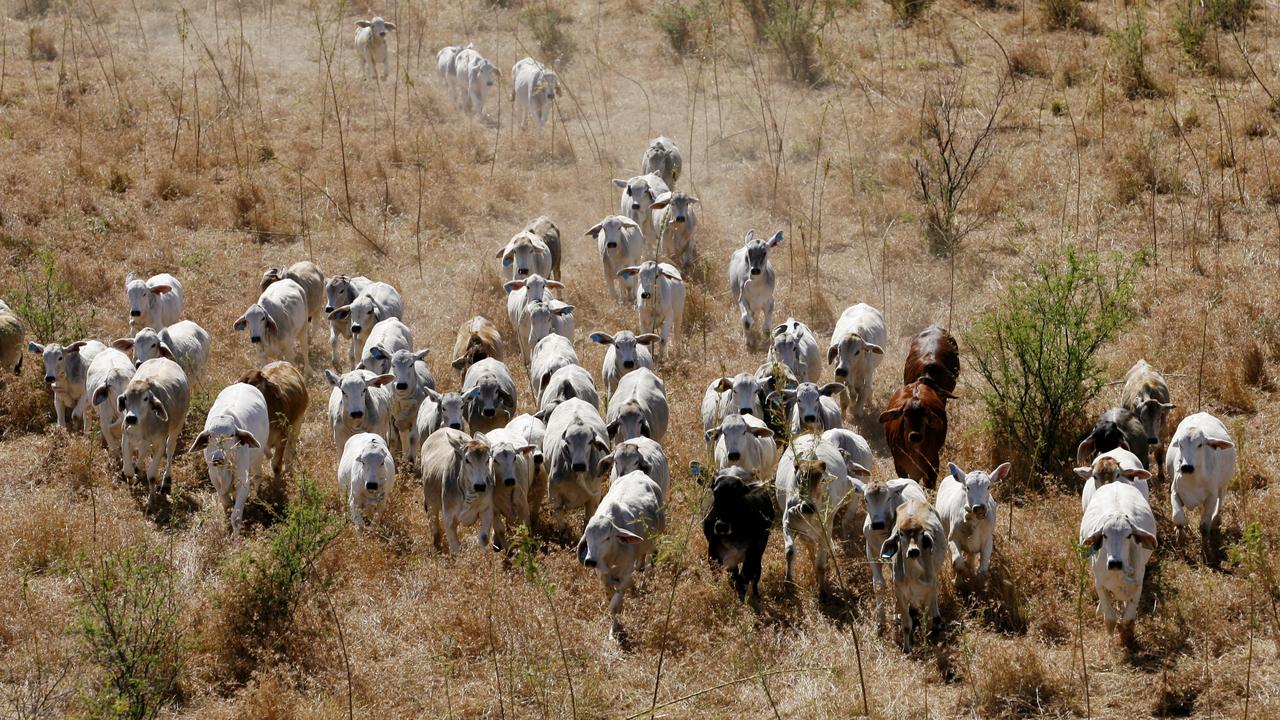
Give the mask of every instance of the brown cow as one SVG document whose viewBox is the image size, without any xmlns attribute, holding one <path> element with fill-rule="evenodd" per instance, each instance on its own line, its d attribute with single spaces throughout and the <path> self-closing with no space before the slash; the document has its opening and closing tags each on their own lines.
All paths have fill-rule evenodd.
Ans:
<svg viewBox="0 0 1280 720">
<path fill-rule="evenodd" d="M 272 454 L 272 466 L 274 477 L 278 480 L 283 477 L 284 465 L 295 446 L 309 399 L 308 393 L 302 373 L 293 364 L 286 361 L 275 361 L 259 369 L 247 370 L 238 381 L 256 387 L 261 391 L 266 401 L 270 422 L 268 445 Z"/>
<path fill-rule="evenodd" d="M 501 361 L 504 355 L 503 341 L 497 327 L 489 320 L 482 316 L 475 316 L 461 325 L 458 331 L 453 352 L 452 366 L 464 375 L 471 365 L 484 359 L 491 358 Z"/>
<path fill-rule="evenodd" d="M 959 350 L 956 340 L 946 329 L 936 325 L 930 325 L 918 334 L 913 340 L 905 363 L 903 382 L 909 384 L 922 378 L 927 378 L 933 381 L 934 386 L 949 393 L 954 392 L 960 370 Z"/>
<path fill-rule="evenodd" d="M 897 475 L 919 481 L 932 490 L 936 486 L 939 467 L 939 456 L 947 434 L 946 400 L 956 397 L 948 391 L 935 387 L 931 379 L 923 378 L 903 386 L 890 399 L 886 410 L 880 415 L 879 420 L 885 427 L 886 440 L 894 460 Z"/>
</svg>

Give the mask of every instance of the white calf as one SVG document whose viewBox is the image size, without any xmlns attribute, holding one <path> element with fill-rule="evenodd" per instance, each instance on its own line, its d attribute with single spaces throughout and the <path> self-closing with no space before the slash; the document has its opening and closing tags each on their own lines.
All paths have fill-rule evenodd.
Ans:
<svg viewBox="0 0 1280 720">
<path fill-rule="evenodd" d="M 761 394 L 762 384 L 758 376 L 747 373 L 741 373 L 731 378 L 723 377 L 711 381 L 704 394 L 700 410 L 704 428 L 704 432 L 720 425 L 722 420 L 732 413 L 751 415 L 764 419 L 764 414 Z"/>
<path fill-rule="evenodd" d="M 656 219 L 660 243 L 660 254 L 680 264 L 686 272 L 692 264 L 695 256 L 694 233 L 697 223 L 696 212 L 694 206 L 699 203 L 698 198 L 679 192 L 672 193 L 668 192 L 658 197 L 651 205 L 651 210 L 659 212 Z"/>
<path fill-rule="evenodd" d="M 649 141 L 641 161 L 641 171 L 646 174 L 657 174 L 668 187 L 674 186 L 675 181 L 679 178 L 682 168 L 682 154 L 672 139 L 665 136 L 660 136 Z"/>
<path fill-rule="evenodd" d="M 906 478 L 896 478 L 883 481 L 868 482 L 864 486 L 863 500 L 866 514 L 863 525 L 863 532 L 866 558 L 871 570 L 874 590 L 879 591 L 885 586 L 880 555 L 883 545 L 896 525 L 898 508 L 906 501 L 928 502 L 928 497 L 924 490 L 916 481 Z"/>
<path fill-rule="evenodd" d="M 117 398 L 117 408 L 123 412 L 124 431 L 122 437 L 123 474 L 128 478 L 135 473 L 134 459 L 143 464 L 150 500 L 154 500 L 157 492 L 166 496 L 171 488 L 173 459 L 176 453 L 179 435 L 186 418 L 190 402 L 190 388 L 185 374 L 178 364 L 166 358 L 157 358 L 141 363 L 127 386 L 124 394 Z"/>
<path fill-rule="evenodd" d="M 359 530 L 366 526 L 365 513 L 372 507 L 384 505 L 394 489 L 395 475 L 395 464 L 391 453 L 384 438 L 375 434 L 362 432 L 351 436 L 344 444 L 338 470 L 338 478 L 341 489 L 347 497 L 348 508 L 353 522 Z"/>
<path fill-rule="evenodd" d="M 203 430 L 196 437 L 188 452 L 202 452 L 215 496 L 225 511 L 230 510 L 230 525 L 233 535 L 239 535 L 242 529 L 244 508 L 250 492 L 253 477 L 259 473 L 266 454 L 267 442 L 270 430 L 270 420 L 265 398 L 259 388 L 243 383 L 236 383 L 225 388 L 219 393 L 209 411 Z"/>
<path fill-rule="evenodd" d="M 457 53 L 454 58 L 455 79 L 460 107 L 464 112 L 472 114 L 483 114 L 488 92 L 495 83 L 495 77 L 500 76 L 500 72 L 495 65 L 483 57 L 469 45 Z"/>
<path fill-rule="evenodd" d="M 590 518 L 577 547 L 579 560 L 586 567 L 596 570 L 608 597 L 611 620 L 610 637 L 617 637 L 621 631 L 620 615 L 625 591 L 631 587 L 633 571 L 644 568 L 648 555 L 654 551 L 656 536 L 666 528 L 661 489 L 655 481 L 642 471 L 638 470 L 621 477 L 613 484 Z"/>
<path fill-rule="evenodd" d="M 116 458 L 120 457 L 122 425 L 122 416 L 117 403 L 135 372 L 135 363 L 123 352 L 107 347 L 90 361 L 86 376 L 86 391 L 90 398 L 90 402 L 97 410 L 101 438 L 110 455 Z"/>
<path fill-rule="evenodd" d="M 767 241 L 756 238 L 753 228 L 746 233 L 744 245 L 732 254 L 728 268 L 729 297 L 738 309 L 745 340 L 751 343 L 753 319 L 757 314 L 762 315 L 763 321 L 761 327 L 767 329 L 772 327 L 772 315 L 774 307 L 774 292 L 776 277 L 772 264 L 768 260 L 768 251 L 782 242 L 784 234 L 779 230 Z"/>
<path fill-rule="evenodd" d="M 650 173 L 633 177 L 627 180 L 617 179 L 611 180 L 615 186 L 622 189 L 619 214 L 628 217 L 640 226 L 649 247 L 656 252 L 658 245 L 658 240 L 655 229 L 652 205 L 658 198 L 670 191 L 669 186 L 656 174 Z"/>
<path fill-rule="evenodd" d="M 285 279 L 271 284 L 261 292 L 257 302 L 252 305 L 232 324 L 236 332 L 247 330 L 250 342 L 257 348 L 258 363 L 260 367 L 273 360 L 293 360 L 294 353 L 301 354 L 301 362 L 296 363 L 309 370 L 309 340 L 306 332 L 307 322 L 307 301 L 304 289 L 294 280 Z"/>
<path fill-rule="evenodd" d="M 605 277 L 606 285 L 613 299 L 625 301 L 629 298 L 634 290 L 634 281 L 620 279 L 620 271 L 624 268 L 638 264 L 643 257 L 644 241 L 641 226 L 631 219 L 622 215 L 613 215 L 606 218 L 586 231 L 585 235 L 595 238 Z"/>
<path fill-rule="evenodd" d="M 938 490 L 936 507 L 949 543 L 952 565 L 958 576 L 985 574 L 988 570 L 993 547 L 996 516 L 996 504 L 990 493 L 990 488 L 1006 478 L 1011 466 L 1006 462 L 989 472 L 977 470 L 966 473 L 952 462 L 949 466 L 950 474 L 943 478 Z"/>
<path fill-rule="evenodd" d="M 541 129 L 550 117 L 558 88 L 558 77 L 554 71 L 526 56 L 512 67 L 512 80 L 513 84 L 512 99 L 519 102 L 525 111 L 521 114 L 521 128 L 526 127 L 531 116 Z"/>
<path fill-rule="evenodd" d="M 350 277 L 343 274 L 328 278 L 325 285 L 324 313 L 328 316 L 337 308 L 350 305 L 372 282 L 364 276 Z M 351 337 L 350 327 L 352 322 L 348 313 L 341 318 L 329 317 L 330 333 L 331 361 L 334 368 L 341 367 L 338 353 L 339 339 L 343 337 L 349 338 L 352 346 L 348 355 L 353 358 L 357 351 L 355 338 Z"/>
<path fill-rule="evenodd" d="M 643 436 L 661 442 L 665 435 L 669 418 L 669 408 L 663 381 L 648 368 L 640 368 L 623 377 L 619 382 L 615 393 L 610 397 L 607 410 L 607 430 L 610 438 L 620 441 Z"/>
<path fill-rule="evenodd" d="M 1123 636 L 1129 636 L 1138 610 L 1147 563 L 1157 544 L 1155 519 L 1149 504 L 1136 487 L 1118 482 L 1099 487 L 1083 515 L 1080 526 L 1079 541 L 1091 554 L 1091 569 L 1099 604 L 1108 632 L 1113 632 L 1118 622 Z"/>
<path fill-rule="evenodd" d="M 368 333 L 364 343 L 360 361 L 356 367 L 378 374 L 385 374 L 390 371 L 391 358 L 397 352 L 411 350 L 414 345 L 412 331 L 398 318 L 392 317 L 377 322 Z"/>
<path fill-rule="evenodd" d="M 158 357 L 165 357 L 178 363 L 192 382 L 198 382 L 204 375 L 207 366 L 211 342 L 209 333 L 193 321 L 185 320 L 173 324 L 158 332 L 151 328 L 143 328 L 132 338 L 121 338 L 112 343 L 113 348 L 124 351 L 131 350 L 136 364 Z"/>
<path fill-rule="evenodd" d="M 390 435 L 390 392 L 384 386 L 393 381 L 395 376 L 389 374 L 377 375 L 365 370 L 354 370 L 340 376 L 327 369 L 324 374 L 332 389 L 327 408 L 327 412 L 336 448 L 344 448 L 348 439 L 358 432 L 370 432 L 386 438 Z"/>
<path fill-rule="evenodd" d="M 686 288 L 679 270 L 670 264 L 648 261 L 639 265 L 625 268 L 617 273 L 624 280 L 635 278 L 634 304 L 637 310 L 639 326 L 643 332 L 659 334 L 661 341 L 660 346 L 664 351 L 669 341 L 675 347 L 675 337 L 681 333 L 686 295 Z"/>
<path fill-rule="evenodd" d="M 350 304 L 336 308 L 327 314 L 330 320 L 349 320 L 349 326 L 352 338 L 349 361 L 352 367 L 356 366 L 358 348 L 362 349 L 367 335 L 378 322 L 390 318 L 403 319 L 403 303 L 399 292 L 391 285 L 381 282 L 373 282 L 366 286 Z"/>
<path fill-rule="evenodd" d="M 785 322 L 773 328 L 772 341 L 766 358 L 770 361 L 778 361 L 785 365 L 799 381 L 816 383 L 820 382 L 822 372 L 821 353 L 816 337 L 807 325 L 793 318 L 788 318 Z"/>
<path fill-rule="evenodd" d="M 65 346 L 55 343 L 43 345 L 33 342 L 28 344 L 28 351 L 42 357 L 44 365 L 44 380 L 52 390 L 56 421 L 59 427 L 70 430 L 75 426 L 82 431 L 86 430 L 85 413 L 88 400 L 86 385 L 88 367 L 96 356 L 107 347 L 95 340 L 81 340 Z"/>
<path fill-rule="evenodd" d="M 1187 524 L 1186 510 L 1201 508 L 1202 543 L 1207 557 L 1212 557 L 1213 541 L 1212 537 L 1219 523 L 1222 498 L 1235 474 L 1237 455 L 1234 443 L 1224 424 L 1214 416 L 1201 412 L 1186 417 L 1179 424 L 1166 453 L 1166 472 L 1172 479 L 1170 488 L 1173 522 L 1180 527 Z"/>
<path fill-rule="evenodd" d="M 1144 468 L 1140 459 L 1133 453 L 1123 448 L 1115 448 L 1095 457 L 1091 465 L 1075 468 L 1075 473 L 1085 481 L 1081 497 L 1081 510 L 1086 510 L 1097 488 L 1112 482 L 1123 482 L 1132 485 L 1140 491 L 1144 498 L 1150 499 L 1148 481 L 1152 474 Z"/>
<path fill-rule="evenodd" d="M 360 60 L 362 75 L 366 80 L 378 77 L 377 66 L 380 62 L 382 66 L 381 80 L 386 81 L 390 68 L 388 62 L 387 33 L 396 30 L 396 25 L 379 17 L 374 17 L 370 20 L 359 20 L 355 23 L 358 29 L 355 33 L 354 42 L 355 49 Z"/>
<path fill-rule="evenodd" d="M 842 410 L 847 413 L 852 403 L 855 416 L 860 417 L 864 412 L 870 396 L 874 371 L 882 360 L 887 334 L 883 315 L 876 309 L 863 302 L 846 309 L 837 322 L 827 352 L 827 364 L 836 364 L 835 375 L 849 389 L 841 398 Z"/>
<path fill-rule="evenodd" d="M 786 582 L 793 583 L 797 540 L 809 548 L 815 564 L 815 573 L 820 594 L 825 594 L 828 586 L 826 571 L 834 518 L 842 508 L 862 493 L 864 482 L 851 474 L 861 477 L 869 476 L 869 470 L 846 459 L 836 445 L 814 434 L 805 434 L 793 439 L 780 459 L 775 480 L 777 502 L 782 511 L 782 524 L 786 562 Z"/>
<path fill-rule="evenodd" d="M 732 413 L 725 417 L 718 428 L 714 428 L 706 433 L 707 442 L 714 442 L 714 457 L 718 469 L 733 466 L 741 467 L 763 480 L 774 465 L 776 449 L 773 432 L 757 416 Z"/>
<path fill-rule="evenodd" d="M 144 327 L 151 327 L 157 330 L 161 330 L 180 319 L 183 308 L 183 293 L 182 284 L 172 275 L 165 273 L 157 274 L 144 281 L 132 273 L 128 273 L 125 278 L 126 292 L 130 308 L 129 315 L 129 329 L 136 331 Z"/>
<path fill-rule="evenodd" d="M 654 369 L 654 360 L 648 346 L 653 342 L 662 339 L 658 335 L 651 333 L 637 334 L 624 330 L 611 335 L 599 332 L 592 333 L 590 337 L 594 343 L 609 345 L 603 361 L 601 376 L 609 394 L 613 394 L 619 379 L 639 367 Z"/>
</svg>

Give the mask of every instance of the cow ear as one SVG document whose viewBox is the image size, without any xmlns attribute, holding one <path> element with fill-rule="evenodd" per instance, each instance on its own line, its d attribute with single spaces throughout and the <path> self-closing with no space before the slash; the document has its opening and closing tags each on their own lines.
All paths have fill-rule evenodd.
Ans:
<svg viewBox="0 0 1280 720">
<path fill-rule="evenodd" d="M 43 353 L 44 349 L 44 346 L 35 342 L 29 342 L 27 348 L 29 352 L 39 355 Z"/>
<path fill-rule="evenodd" d="M 171 349 L 165 343 L 160 343 L 158 347 L 160 355 L 165 358 L 172 360 L 176 360 L 175 356 Z"/>
<path fill-rule="evenodd" d="M 351 309 L 351 305 L 346 305 L 335 309 L 326 316 L 330 320 L 343 320 L 350 317 Z"/>
<path fill-rule="evenodd" d="M 355 20 L 355 25 L 360 28 L 367 28 L 371 26 L 370 22 L 366 20 Z"/>
<path fill-rule="evenodd" d="M 1100 547 L 1102 538 L 1102 533 L 1096 533 L 1086 536 L 1082 536 L 1079 543 L 1081 547 L 1088 550 L 1090 554 L 1097 551 Z"/>
<path fill-rule="evenodd" d="M 820 388 L 820 392 L 823 396 L 827 396 L 829 397 L 841 393 L 847 388 L 841 383 L 832 382 L 824 385 Z"/>
<path fill-rule="evenodd" d="M 609 473 L 614 468 L 615 459 L 611 453 L 601 458 L 597 467 L 597 475 L 603 476 Z"/>
<path fill-rule="evenodd" d="M 688 199 L 690 203 L 698 204 L 700 201 L 697 197 L 691 196 L 689 196 Z"/>
<path fill-rule="evenodd" d="M 896 555 L 899 549 L 899 536 L 895 533 L 886 539 L 882 545 L 880 552 L 881 559 L 891 559 Z"/>
<path fill-rule="evenodd" d="M 866 350 L 872 353 L 877 354 L 884 354 L 884 351 L 882 347 L 878 345 L 864 342 L 864 346 Z"/>
<path fill-rule="evenodd" d="M 668 191 L 656 197 L 651 204 L 651 209 L 662 209 L 668 206 L 673 194 L 672 192 Z"/>
<path fill-rule="evenodd" d="M 1157 546 L 1157 539 L 1155 535 L 1147 532 L 1131 524 L 1134 539 L 1147 550 L 1155 550 Z"/>
<path fill-rule="evenodd" d="M 575 307 L 571 305 L 567 305 L 554 310 L 553 313 L 560 316 L 571 315 L 575 308 Z"/>
<path fill-rule="evenodd" d="M 431 349 L 427 349 L 423 349 L 418 351 L 414 355 L 416 361 L 424 361 L 429 354 Z"/>
<path fill-rule="evenodd" d="M 245 315 L 241 315 L 238 319 L 234 321 L 233 326 L 233 331 L 238 332 L 244 331 L 247 325 L 247 319 Z M 332 314 L 329 316 L 332 318 Z"/>
<path fill-rule="evenodd" d="M 902 414 L 902 409 L 892 409 L 884 412 L 880 415 L 878 421 L 882 424 L 890 422 L 899 418 Z"/>
<path fill-rule="evenodd" d="M 589 336 L 592 341 L 598 344 L 613 344 L 614 340 L 613 336 L 606 333 L 598 332 L 594 332 Z"/>
<path fill-rule="evenodd" d="M 515 448 L 515 452 L 522 455 L 527 455 L 533 452 L 539 446 L 531 444 L 526 444 Z"/>
<path fill-rule="evenodd" d="M 827 351 L 827 364 L 833 364 L 836 358 L 838 352 L 839 346 L 837 345 L 830 345 Z"/>
<path fill-rule="evenodd" d="M 592 441 L 593 446 L 605 453 L 609 453 L 611 449 L 606 440 L 597 436 Z"/>
<path fill-rule="evenodd" d="M 654 342 L 661 340 L 661 336 L 653 333 L 644 333 L 635 337 L 638 344 L 647 346 Z"/>
<path fill-rule="evenodd" d="M 621 217 L 620 221 L 620 225 L 624 227 L 640 229 L 640 224 L 628 217 Z"/>
<path fill-rule="evenodd" d="M 507 254 L 508 246 L 504 246 L 495 253 L 494 258 L 503 258 L 503 266 L 509 265 L 511 261 L 503 256 Z"/>
<path fill-rule="evenodd" d="M 382 386 L 394 381 L 395 377 L 393 374 L 382 374 L 370 379 L 367 383 L 367 385 L 374 386 Z"/>
<path fill-rule="evenodd" d="M 109 389 L 107 385 L 100 385 L 94 392 L 92 398 L 92 404 L 96 406 L 101 404 L 107 400 L 109 396 Z"/>
<path fill-rule="evenodd" d="M 715 389 L 720 392 L 725 392 L 730 390 L 733 386 L 731 378 L 721 377 L 716 382 Z"/>
<path fill-rule="evenodd" d="M 243 446 L 251 448 L 259 448 L 260 446 L 259 442 L 253 434 L 243 429 L 238 429 L 235 434 L 237 441 Z"/>
<path fill-rule="evenodd" d="M 126 410 L 127 402 L 127 397 L 123 394 L 117 397 L 117 409 L 122 412 Z"/>
<path fill-rule="evenodd" d="M 503 285 L 504 291 L 509 294 L 515 290 L 521 289 L 525 287 L 525 281 L 517 280 L 508 282 Z"/>
<path fill-rule="evenodd" d="M 639 268 L 634 266 L 623 268 L 617 271 L 617 276 L 623 279 L 628 279 L 639 272 Z"/>
<path fill-rule="evenodd" d="M 454 359 L 451 364 L 454 369 L 458 370 L 462 370 L 466 367 L 468 358 L 464 355 Z"/>
<path fill-rule="evenodd" d="M 705 431 L 704 436 L 705 440 L 708 444 L 713 443 L 719 438 L 722 433 L 721 427 L 716 427 Z"/>
<path fill-rule="evenodd" d="M 780 244 L 783 240 L 783 231 L 777 231 L 771 238 L 767 243 L 767 247 L 771 248 Z"/>
<path fill-rule="evenodd" d="M 620 421 L 616 419 L 606 424 L 606 431 L 609 437 L 612 438 L 615 436 L 620 426 Z"/>
<path fill-rule="evenodd" d="M 1161 403 L 1161 407 L 1166 411 L 1176 409 L 1177 405 L 1170 403 Z"/>
<path fill-rule="evenodd" d="M 602 223 L 598 223 L 584 232 L 584 236 L 596 237 L 602 228 Z"/>
<path fill-rule="evenodd" d="M 199 433 L 195 438 L 193 443 L 188 450 L 189 453 L 201 452 L 208 444 L 209 438 L 209 433 L 207 430 Z"/>
<path fill-rule="evenodd" d="M 1094 436 L 1090 435 L 1079 443 L 1076 457 L 1077 465 L 1084 465 L 1091 462 L 1096 451 Z"/>
<path fill-rule="evenodd" d="M 111 342 L 111 347 L 118 350 L 125 352 L 131 351 L 135 343 L 134 338 L 120 338 Z"/>
<path fill-rule="evenodd" d="M 744 244 L 750 243 L 754 239 L 755 235 L 755 230 L 752 228 L 747 231 L 744 237 Z"/>
<path fill-rule="evenodd" d="M 961 468 L 960 468 L 953 462 L 948 464 L 948 469 L 950 476 L 963 485 L 966 480 L 966 475 Z"/>
<path fill-rule="evenodd" d="M 774 437 L 773 431 L 767 428 L 754 427 L 749 431 L 754 437 L 765 439 L 765 438 L 770 439 Z"/>
<path fill-rule="evenodd" d="M 1234 448 L 1235 446 L 1232 441 L 1220 439 L 1214 439 L 1212 438 L 1207 440 L 1207 444 L 1214 449 L 1225 449 Z"/>
<path fill-rule="evenodd" d="M 1092 467 L 1089 466 L 1074 467 L 1074 471 L 1077 476 L 1083 479 L 1087 480 L 1092 477 Z"/>
<path fill-rule="evenodd" d="M 323 374 L 329 384 L 335 388 L 340 387 L 340 377 L 332 371 L 328 369 L 325 369 Z"/>
<path fill-rule="evenodd" d="M 389 30 L 393 31 L 397 30 L 396 25 L 391 22 L 384 22 L 384 26 Z"/>
<path fill-rule="evenodd" d="M 157 295 L 172 291 L 171 285 L 163 284 L 159 285 L 151 286 L 149 289 L 150 292 Z"/>
<path fill-rule="evenodd" d="M 64 347 L 64 352 L 69 353 L 78 353 L 88 342 L 81 340 L 72 343 Z"/>
<path fill-rule="evenodd" d="M 612 180 L 612 184 L 619 188 L 626 188 L 628 185 L 627 181 L 622 179 L 614 178 Z"/>
<path fill-rule="evenodd" d="M 428 398 L 429 398 L 434 402 L 438 404 L 442 398 L 442 394 L 430 387 L 423 386 L 422 389 Z"/>
<path fill-rule="evenodd" d="M 371 348 L 370 349 L 369 353 L 372 358 L 377 359 L 386 359 L 387 356 L 381 347 L 376 345 Z"/>
<path fill-rule="evenodd" d="M 992 471 L 990 475 L 991 484 L 997 484 L 1003 481 L 1007 476 L 1011 469 L 1011 463 L 1005 462 Z"/>
<path fill-rule="evenodd" d="M 1133 452 L 1127 438 L 1122 436 L 1119 441 L 1119 446 L 1126 450 Z"/>
<path fill-rule="evenodd" d="M 153 411 L 161 421 L 167 423 L 169 418 L 168 413 L 163 404 L 156 398 L 153 395 L 150 399 L 150 405 Z"/>
<path fill-rule="evenodd" d="M 855 462 L 846 460 L 846 470 L 848 475 L 860 478 L 871 478 L 871 471 L 862 465 Z"/>
<path fill-rule="evenodd" d="M 276 334 L 278 331 L 278 325 L 270 315 L 265 316 L 265 327 L 269 333 Z"/>
<path fill-rule="evenodd" d="M 665 269 L 660 270 L 660 275 L 670 280 L 674 280 L 678 281 L 683 282 L 683 278 L 678 274 L 675 274 Z"/>
<path fill-rule="evenodd" d="M 1151 477 L 1151 473 L 1144 469 L 1128 469 L 1121 472 L 1126 478 L 1133 479 L 1149 480 Z"/>
<path fill-rule="evenodd" d="M 625 529 L 614 525 L 614 529 L 620 542 L 628 545 L 641 543 L 644 539 L 643 537 Z"/>
</svg>

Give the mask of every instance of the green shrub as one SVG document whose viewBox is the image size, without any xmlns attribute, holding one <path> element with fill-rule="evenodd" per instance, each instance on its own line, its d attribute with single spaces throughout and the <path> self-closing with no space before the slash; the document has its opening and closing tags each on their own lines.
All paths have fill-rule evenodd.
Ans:
<svg viewBox="0 0 1280 720">
<path fill-rule="evenodd" d="M 177 685 L 184 645 L 179 617 L 181 609 L 177 573 L 167 560 L 155 550 L 144 548 L 122 548 L 75 574 L 80 593 L 74 628 L 81 642 L 85 658 L 101 670 L 103 679 L 85 699 L 89 717 L 146 720 L 156 717 L 177 695 Z"/>
<path fill-rule="evenodd" d="M 655 21 L 673 50 L 681 56 L 700 53 L 704 49 L 713 30 L 713 10 L 707 0 L 665 0 L 655 9 Z"/>
<path fill-rule="evenodd" d="M 325 497 L 313 480 L 301 473 L 297 494 L 288 505 L 284 520 L 275 527 L 267 540 L 243 551 L 232 562 L 231 579 L 220 601 L 222 640 L 226 668 L 237 682 L 246 682 L 256 668 L 261 654 L 279 650 L 302 599 L 315 563 L 344 527 L 343 518 L 328 507 Z"/>
<path fill-rule="evenodd" d="M 1142 258 L 1115 257 L 1105 265 L 1113 270 L 1109 276 L 1096 256 L 1069 249 L 1063 263 L 1042 264 L 1010 286 L 1000 304 L 982 314 L 966 338 L 973 367 L 983 383 L 978 389 L 987 410 L 993 434 L 1010 450 L 1015 466 L 1025 478 L 1033 472 L 1059 473 L 1074 457 L 1074 446 L 1090 422 L 1085 410 L 1107 381 L 1095 354 L 1122 330 L 1129 319 L 1128 307 L 1133 296 L 1133 281 Z"/>
<path fill-rule="evenodd" d="M 87 333 L 86 324 L 78 312 L 81 302 L 72 285 L 63 275 L 58 266 L 57 257 L 54 253 L 46 251 L 38 254 L 39 268 L 28 276 L 21 296 L 14 305 L 15 312 L 25 322 L 28 339 L 43 343 L 56 342 L 64 345 L 84 338 Z"/>
<path fill-rule="evenodd" d="M 1155 98 L 1162 96 L 1162 92 L 1150 74 L 1145 63 L 1146 55 L 1146 27 L 1145 16 L 1141 9 L 1136 9 L 1124 27 L 1107 33 L 1117 61 L 1117 72 L 1128 99 Z"/>
<path fill-rule="evenodd" d="M 571 17 L 561 10 L 554 4 L 548 1 L 539 5 L 526 7 L 520 14 L 520 18 L 532 34 L 546 62 L 562 66 L 567 65 L 571 60 L 576 49 L 575 43 L 565 30 L 572 21 Z"/>
<path fill-rule="evenodd" d="M 751 22 L 757 39 L 770 41 L 781 54 L 789 76 L 794 80 L 807 83 L 815 83 L 821 79 L 821 65 L 818 58 L 821 33 L 840 11 L 856 6 L 859 0 L 739 0 Z M 930 0 L 908 0 L 912 2 L 927 2 Z"/>
<path fill-rule="evenodd" d="M 885 0 L 890 5 L 896 20 L 900 25 L 910 25 L 920 18 L 932 3 L 932 0 Z"/>
<path fill-rule="evenodd" d="M 1215 29 L 1230 32 L 1244 31 L 1256 8 L 1256 0 L 1179 0 L 1175 5 L 1172 22 L 1175 39 L 1186 56 L 1198 66 L 1208 67 L 1214 64 L 1206 50 L 1206 43 Z"/>
</svg>

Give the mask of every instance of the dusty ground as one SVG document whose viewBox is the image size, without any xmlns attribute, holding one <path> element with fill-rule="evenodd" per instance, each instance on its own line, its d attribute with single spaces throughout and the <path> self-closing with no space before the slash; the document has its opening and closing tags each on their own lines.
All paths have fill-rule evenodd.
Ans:
<svg viewBox="0 0 1280 720">
<path fill-rule="evenodd" d="M 503 71 L 538 48 L 524 15 L 482 2 L 330 6 L 212 2 L 185 9 L 166 0 L 51 8 L 8 0 L 0 24 L 0 294 L 11 304 L 34 302 L 52 332 L 109 339 L 126 334 L 123 274 L 172 271 L 185 282 L 188 315 L 214 334 L 213 366 L 188 425 L 197 429 L 213 394 L 251 364 L 248 342 L 230 326 L 254 298 L 261 269 L 310 257 L 329 273 L 366 274 L 401 288 L 408 321 L 442 387 L 457 387 L 449 356 L 455 327 L 477 313 L 506 325 L 494 251 L 528 219 L 547 213 L 565 234 L 565 298 L 576 306 L 579 356 L 593 372 L 604 354 L 586 335 L 633 326 L 633 312 L 609 302 L 587 228 L 618 207 L 610 178 L 633 174 L 647 138 L 666 133 L 685 150 L 683 188 L 701 198 L 699 253 L 681 346 L 661 367 L 674 413 L 666 444 L 676 470 L 664 562 L 644 574 L 625 608 L 626 643 L 607 641 L 608 615 L 596 581 L 556 542 L 536 557 L 539 581 L 473 543 L 457 558 L 432 550 L 414 479 L 404 474 L 382 528 L 361 538 L 347 529 L 314 566 L 294 624 L 278 653 L 256 659 L 247 683 L 226 671 L 228 598 L 239 581 L 234 556 L 264 547 L 274 529 L 259 510 L 245 540 L 228 539 L 198 456 L 180 458 L 174 511 L 162 519 L 147 516 L 140 491 L 115 480 L 94 440 L 57 431 L 33 363 L 5 386 L 0 426 L 0 679 L 7 717 L 75 716 L 101 677 L 74 633 L 78 567 L 123 544 L 158 546 L 179 571 L 183 660 L 178 699 L 164 717 L 345 717 L 349 699 L 357 717 L 629 717 L 651 708 L 664 717 L 850 717 L 973 716 L 1273 716 L 1280 713 L 1275 573 L 1203 564 L 1195 534 L 1174 538 L 1166 521 L 1133 649 L 1115 647 L 1078 584 L 1075 486 L 1001 501 L 993 586 L 944 592 L 945 642 L 907 658 L 898 648 L 889 596 L 874 597 L 858 539 L 838 550 L 838 592 L 819 603 L 805 563 L 798 591 L 784 590 L 780 537 L 767 553 L 760 613 L 741 608 L 719 574 L 706 568 L 697 512 L 701 490 L 682 469 L 702 451 L 697 406 L 711 378 L 756 368 L 761 354 L 745 349 L 727 299 L 722 267 L 748 228 L 788 234 L 777 255 L 779 320 L 793 314 L 826 337 L 841 308 L 865 300 L 885 310 L 891 336 L 874 391 L 879 404 L 893 391 L 910 336 L 932 321 L 949 325 L 960 337 L 1018 274 L 1074 245 L 1098 253 L 1147 251 L 1131 327 L 1102 353 L 1114 379 L 1143 356 L 1169 375 L 1179 417 L 1201 408 L 1225 417 L 1242 448 L 1238 484 L 1224 507 L 1227 544 L 1278 510 L 1272 470 L 1280 459 L 1273 379 L 1280 370 L 1280 166 L 1275 95 L 1280 90 L 1274 2 L 1260 2 L 1245 32 L 1211 34 L 1212 62 L 1192 64 L 1173 40 L 1174 2 L 1147 8 L 1147 65 L 1161 96 L 1129 101 L 1108 34 L 1046 28 L 1039 4 L 986 7 L 944 0 L 910 28 L 896 25 L 888 5 L 870 1 L 841 11 L 821 35 L 822 84 L 791 82 L 771 45 L 755 43 L 741 3 L 718 9 L 702 58 L 675 59 L 649 8 L 635 2 L 561 3 L 572 54 L 557 67 L 565 88 L 553 126 L 522 133 L 500 88 L 482 122 L 455 112 L 435 78 L 435 49 L 471 39 Z M 985 123 L 1009 53 L 1016 70 L 995 134 L 993 156 L 962 209 L 977 225 L 950 260 L 933 254 L 923 238 L 915 173 L 920 106 L 927 89 L 964 87 L 967 128 Z M 1004 459 L 1005 447 L 987 431 L 974 372 L 964 371 L 944 458 L 970 468 Z M 378 13 L 396 21 L 394 82 L 360 81 L 350 43 L 353 19 Z M 314 373 L 298 469 L 332 488 L 337 461 L 323 414 L 329 387 Z M 1132 7 L 1084 4 L 1103 30 L 1124 25 Z M 893 472 L 875 421 L 862 428 L 877 449 L 876 477 Z M 68 285 L 63 304 L 45 301 L 45 267 Z M 314 332 L 311 359 L 318 369 L 327 361 L 324 332 Z M 524 409 L 532 404 L 523 369 L 514 367 Z"/>
</svg>

